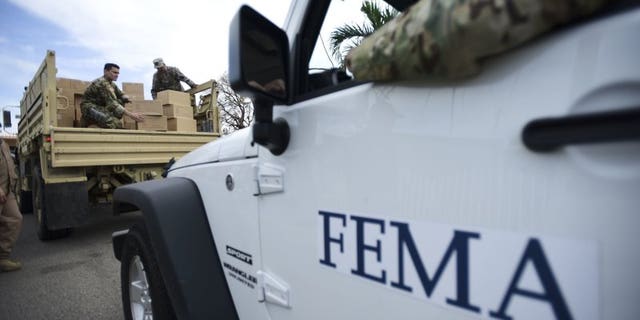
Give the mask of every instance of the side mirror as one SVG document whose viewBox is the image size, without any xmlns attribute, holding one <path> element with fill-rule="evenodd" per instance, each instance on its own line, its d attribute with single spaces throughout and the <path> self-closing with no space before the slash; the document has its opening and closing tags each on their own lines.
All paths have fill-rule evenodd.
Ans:
<svg viewBox="0 0 640 320">
<path fill-rule="evenodd" d="M 287 103 L 292 95 L 289 89 L 288 65 L 289 53 L 288 39 L 286 33 L 250 7 L 243 5 L 231 22 L 229 52 L 229 81 L 234 90 L 244 96 L 251 97 L 254 106 L 255 122 L 252 127 L 253 141 L 267 148 L 273 155 L 280 155 L 286 150 L 290 137 L 289 127 L 285 119 L 279 118 L 273 121 L 273 108 L 274 102 Z"/>
<path fill-rule="evenodd" d="M 286 33 L 249 6 L 243 5 L 231 22 L 229 52 L 229 81 L 234 90 L 242 95 L 254 98 L 263 97 L 282 103 L 286 103 L 290 94 L 288 87 L 288 67 L 289 47 Z"/>
</svg>

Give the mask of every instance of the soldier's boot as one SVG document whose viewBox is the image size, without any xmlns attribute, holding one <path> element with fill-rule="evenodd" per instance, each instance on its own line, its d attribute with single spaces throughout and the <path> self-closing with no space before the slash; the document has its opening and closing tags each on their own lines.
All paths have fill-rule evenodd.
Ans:
<svg viewBox="0 0 640 320">
<path fill-rule="evenodd" d="M 20 262 L 11 260 L 6 258 L 4 259 L 0 259 L 0 272 L 9 272 L 13 271 L 20 270 L 22 266 Z"/>
</svg>

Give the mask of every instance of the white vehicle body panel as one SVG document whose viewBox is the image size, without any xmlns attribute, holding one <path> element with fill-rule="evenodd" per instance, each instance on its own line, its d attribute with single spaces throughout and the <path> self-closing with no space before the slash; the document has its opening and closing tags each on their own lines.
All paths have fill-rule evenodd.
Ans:
<svg viewBox="0 0 640 320">
<path fill-rule="evenodd" d="M 270 319 L 266 313 L 265 304 L 258 303 L 257 286 L 257 274 L 262 264 L 260 254 L 258 204 L 259 199 L 255 195 L 254 167 L 258 158 L 247 159 L 204 164 L 199 166 L 191 166 L 181 169 L 179 175 L 190 178 L 198 185 L 207 214 L 212 234 L 215 239 L 226 239 L 222 241 L 216 241 L 217 247 L 230 290 L 233 296 L 237 312 L 241 319 Z M 249 253 L 251 263 L 239 260 L 237 255 L 232 255 L 233 252 Z M 231 176 L 234 182 L 233 190 L 228 190 L 226 184 L 227 176 Z"/>
<path fill-rule="evenodd" d="M 640 41 L 630 42 L 640 28 L 640 9 L 609 19 L 601 19 L 542 39 L 488 63 L 480 76 L 466 81 L 432 84 L 420 82 L 360 85 L 277 109 L 275 115 L 286 119 L 291 129 L 291 141 L 285 153 L 275 157 L 264 148 L 251 146 L 250 130 L 213 142 L 178 161 L 170 175 L 192 178 L 199 187 L 222 261 L 257 279 L 253 286 L 231 269 L 224 269 L 240 319 L 460 319 L 493 318 L 491 312 L 523 319 L 552 319 L 558 316 L 558 300 L 549 296 L 552 285 L 557 285 L 565 308 L 574 319 L 637 319 L 640 315 L 640 283 L 636 275 L 640 267 L 640 251 L 636 248 L 640 214 L 640 142 L 571 146 L 552 153 L 531 153 L 521 142 L 522 128 L 536 118 L 640 106 Z M 265 300 L 263 285 L 257 281 L 259 272 L 272 276 L 288 306 Z M 260 194 L 260 172 L 274 172 L 283 190 Z M 418 259 L 431 280 L 441 264 L 443 273 L 428 296 L 419 274 Z M 301 0 L 290 9 L 288 35 L 294 34 L 305 6 Z M 226 253 L 227 245 L 252 256 L 251 266 Z M 417 250 L 412 254 L 406 238 L 399 235 L 401 225 L 407 226 Z M 459 285 L 461 273 L 468 275 L 468 296 L 463 300 Z M 468 244 L 468 271 L 460 271 L 463 244 Z M 461 242 L 454 242 L 456 231 L 478 234 Z M 544 257 L 529 255 L 536 242 Z M 233 177 L 234 190 L 226 188 L 227 175 Z M 472 310 L 450 302 L 465 300 Z M 450 245 L 453 250 L 451 260 L 443 259 Z M 536 293 L 543 297 L 531 298 L 520 291 Z M 544 277 L 544 267 L 548 267 L 554 278 Z M 414 290 L 399 289 L 398 281 Z"/>
</svg>

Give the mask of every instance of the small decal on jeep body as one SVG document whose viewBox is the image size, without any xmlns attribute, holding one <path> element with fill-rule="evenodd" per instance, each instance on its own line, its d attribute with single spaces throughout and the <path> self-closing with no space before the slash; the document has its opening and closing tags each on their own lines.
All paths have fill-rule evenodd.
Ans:
<svg viewBox="0 0 640 320">
<path fill-rule="evenodd" d="M 252 265 L 252 255 L 251 255 L 240 250 L 239 250 L 227 245 L 226 250 L 227 254 L 233 257 L 250 265 Z"/>
<path fill-rule="evenodd" d="M 228 270 L 228 274 L 231 278 L 235 279 L 241 283 L 252 289 L 254 289 L 257 283 L 257 278 L 251 274 L 237 267 L 226 262 L 224 262 L 222 266 Z"/>
</svg>

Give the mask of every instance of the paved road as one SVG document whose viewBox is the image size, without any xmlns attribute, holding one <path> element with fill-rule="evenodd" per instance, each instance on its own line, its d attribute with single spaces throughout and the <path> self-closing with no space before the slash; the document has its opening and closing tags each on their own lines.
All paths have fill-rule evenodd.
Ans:
<svg viewBox="0 0 640 320">
<path fill-rule="evenodd" d="M 0 319 L 45 319 L 49 320 L 60 319 L 123 319 L 121 304 L 119 263 L 113 255 L 111 244 L 111 232 L 128 227 L 136 217 L 132 214 L 115 217 L 111 216 L 108 208 L 96 208 L 89 224 L 74 231 L 68 238 L 47 242 L 39 241 L 35 233 L 34 214 L 24 214 L 24 225 L 13 255 L 17 259 L 23 263 L 23 270 L 10 273 L 0 273 Z"/>
</svg>

